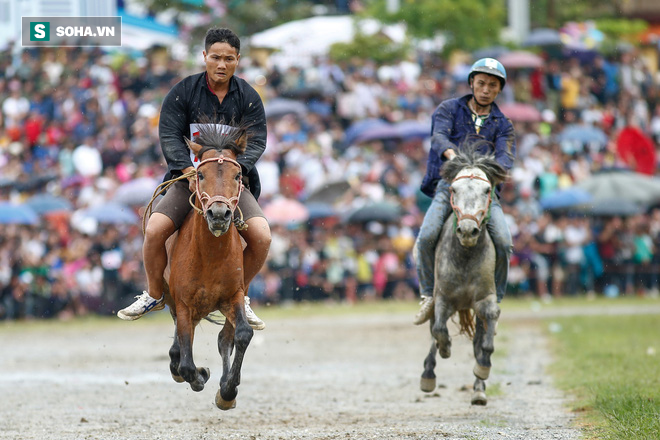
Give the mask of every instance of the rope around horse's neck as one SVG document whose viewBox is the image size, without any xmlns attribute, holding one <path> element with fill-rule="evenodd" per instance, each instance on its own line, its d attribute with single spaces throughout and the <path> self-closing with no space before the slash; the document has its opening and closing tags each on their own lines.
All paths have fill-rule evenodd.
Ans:
<svg viewBox="0 0 660 440">
<path fill-rule="evenodd" d="M 147 206 L 142 221 L 142 228 L 143 236 L 146 232 L 146 225 L 147 219 L 151 216 L 154 200 L 176 182 L 196 175 L 197 171 L 196 170 L 192 170 L 175 178 L 166 181 L 157 186 L 150 201 Z M 239 213 L 239 218 L 234 219 L 234 223 L 238 230 L 243 230 L 247 229 L 247 225 L 244 221 L 242 212 L 238 206 L 236 208 Z M 188 200 L 191 205 L 199 214 L 203 214 L 202 210 L 195 206 L 193 199 L 194 192 Z"/>
</svg>

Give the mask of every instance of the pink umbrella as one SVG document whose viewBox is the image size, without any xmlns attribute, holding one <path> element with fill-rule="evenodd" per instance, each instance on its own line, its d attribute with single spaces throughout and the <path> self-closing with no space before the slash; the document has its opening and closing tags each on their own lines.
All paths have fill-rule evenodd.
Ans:
<svg viewBox="0 0 660 440">
<path fill-rule="evenodd" d="M 299 223 L 306 221 L 309 217 L 309 210 L 301 203 L 293 199 L 279 198 L 274 200 L 263 208 L 264 214 L 270 223 L 275 224 Z"/>
<path fill-rule="evenodd" d="M 542 118 L 541 112 L 532 105 L 523 103 L 504 103 L 498 106 L 503 114 L 513 121 L 520 122 L 540 122 Z"/>
<path fill-rule="evenodd" d="M 541 67 L 545 64 L 543 58 L 529 51 L 513 51 L 501 55 L 498 59 L 506 69 L 527 68 L 536 68 Z"/>
</svg>

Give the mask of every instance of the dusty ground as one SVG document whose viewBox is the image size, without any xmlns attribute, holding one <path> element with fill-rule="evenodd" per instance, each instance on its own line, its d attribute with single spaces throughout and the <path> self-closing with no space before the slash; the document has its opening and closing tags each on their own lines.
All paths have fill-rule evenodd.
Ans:
<svg viewBox="0 0 660 440">
<path fill-rule="evenodd" d="M 167 355 L 174 327 L 161 315 L 129 323 L 117 320 L 63 323 L 1 324 L 0 334 L 0 439 L 80 440 L 85 439 L 245 439 L 250 440 L 321 439 L 578 439 L 580 432 L 571 427 L 571 417 L 562 394 L 554 388 L 544 370 L 550 361 L 545 338 L 535 320 L 523 316 L 504 318 L 495 341 L 496 349 L 489 385 L 489 401 L 487 407 L 471 407 L 469 391 L 460 390 L 465 384 L 471 390 L 473 359 L 469 340 L 455 336 L 450 360 L 440 359 L 436 371 L 439 386 L 435 393 L 425 394 L 419 390 L 419 379 L 430 342 L 427 326 L 415 327 L 407 314 L 301 318 L 269 320 L 267 330 L 257 333 L 247 352 L 236 409 L 224 413 L 214 406 L 221 361 L 215 346 L 218 327 L 204 322 L 197 330 L 195 353 L 197 365 L 211 367 L 211 378 L 203 392 L 194 393 L 187 384 L 177 384 L 170 378 Z"/>
</svg>

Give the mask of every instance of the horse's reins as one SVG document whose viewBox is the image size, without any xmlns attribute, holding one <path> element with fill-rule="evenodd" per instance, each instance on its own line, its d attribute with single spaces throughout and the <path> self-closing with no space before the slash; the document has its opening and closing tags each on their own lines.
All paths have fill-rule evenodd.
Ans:
<svg viewBox="0 0 660 440">
<path fill-rule="evenodd" d="M 203 160 L 196 169 L 170 180 L 164 182 L 157 186 L 145 210 L 145 214 L 142 220 L 142 230 L 144 235 L 146 228 L 146 222 L 152 212 L 153 204 L 154 200 L 176 182 L 185 179 L 195 176 L 196 182 L 196 191 L 192 193 L 189 199 L 190 205 L 194 208 L 197 213 L 202 214 L 213 203 L 217 201 L 223 203 L 228 206 L 233 216 L 235 210 L 238 210 L 239 218 L 235 218 L 233 221 L 238 230 L 245 230 L 248 226 L 244 221 L 242 212 L 238 205 L 239 200 L 244 187 L 242 180 L 241 180 L 238 193 L 236 196 L 229 198 L 222 196 L 210 196 L 205 192 L 200 194 L 199 189 L 199 180 L 198 169 L 204 164 L 208 162 L 216 161 L 220 163 L 227 161 L 241 168 L 240 164 L 236 161 L 222 155 L 220 157 L 216 157 Z M 202 205 L 202 209 L 197 208 L 193 200 L 196 195 Z"/>
<path fill-rule="evenodd" d="M 491 182 L 487 179 L 477 175 L 472 174 L 456 177 L 452 182 L 463 179 L 478 179 L 487 182 L 491 188 L 489 192 L 487 207 L 476 212 L 476 214 L 464 214 L 460 208 L 453 203 L 453 191 L 450 186 L 450 204 L 456 216 L 456 224 L 464 219 L 469 219 L 474 221 L 477 223 L 477 227 L 480 229 L 484 221 L 488 216 L 488 214 L 492 200 L 492 187 Z M 479 217 L 476 217 L 481 215 L 481 219 L 477 218 Z"/>
</svg>

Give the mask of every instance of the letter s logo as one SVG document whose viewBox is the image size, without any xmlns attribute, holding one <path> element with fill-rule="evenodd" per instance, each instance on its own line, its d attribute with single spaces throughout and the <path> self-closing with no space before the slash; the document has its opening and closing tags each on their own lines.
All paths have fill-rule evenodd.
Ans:
<svg viewBox="0 0 660 440">
<path fill-rule="evenodd" d="M 36 38 L 43 39 L 46 37 L 45 30 L 45 25 L 41 24 L 37 24 L 34 28 Z"/>
</svg>

